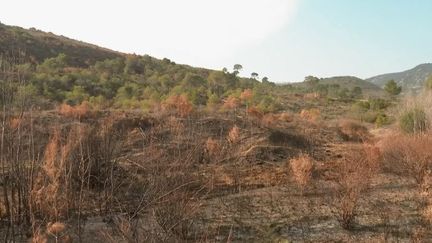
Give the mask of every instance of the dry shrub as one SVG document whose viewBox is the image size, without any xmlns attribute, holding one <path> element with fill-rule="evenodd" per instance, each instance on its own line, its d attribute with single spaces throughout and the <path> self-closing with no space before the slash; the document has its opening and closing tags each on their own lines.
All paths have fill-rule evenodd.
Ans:
<svg viewBox="0 0 432 243">
<path fill-rule="evenodd" d="M 228 136 L 228 141 L 232 143 L 237 143 L 239 141 L 240 135 L 240 128 L 236 125 L 229 131 Z"/>
<path fill-rule="evenodd" d="M 339 124 L 339 132 L 344 140 L 349 141 L 362 142 L 366 141 L 370 139 L 371 135 L 366 127 L 357 122 L 349 120 L 342 120 Z"/>
<path fill-rule="evenodd" d="M 255 107 L 249 107 L 246 112 L 248 116 L 253 117 L 251 118 L 255 118 L 259 120 L 261 120 L 262 119 L 264 115 L 260 110 Z"/>
<path fill-rule="evenodd" d="M 319 99 L 321 97 L 319 93 L 317 92 L 311 92 L 313 93 L 308 93 L 303 96 L 304 99 L 310 99 L 308 100 L 315 99 Z"/>
<path fill-rule="evenodd" d="M 275 114 L 269 113 L 265 115 L 264 115 L 261 120 L 261 123 L 265 126 L 270 126 L 274 124 L 278 121 L 278 116 Z"/>
<path fill-rule="evenodd" d="M 367 145 L 360 148 L 352 148 L 340 162 L 336 169 L 338 174 L 336 182 L 337 184 L 336 215 L 341 225 L 344 229 L 351 229 L 355 220 L 357 214 L 356 211 L 361 194 L 365 190 L 369 187 L 370 181 L 374 175 L 378 172 L 380 159 L 381 157 L 376 147 Z"/>
<path fill-rule="evenodd" d="M 189 100 L 186 95 L 175 95 L 168 97 L 163 103 L 162 107 L 166 110 L 176 111 L 181 117 L 186 117 L 190 115 L 193 111 L 193 106 L 191 102 Z"/>
<path fill-rule="evenodd" d="M 320 110 L 316 109 L 317 108 L 314 108 L 310 109 L 303 109 L 300 113 L 300 117 L 303 119 L 313 122 L 315 122 L 319 120 L 321 114 Z"/>
<path fill-rule="evenodd" d="M 309 183 L 312 177 L 313 167 L 313 160 L 309 155 L 303 154 L 295 158 L 294 158 L 289 161 L 293 175 L 294 179 L 299 186 L 300 186 L 302 190 L 302 192 L 305 188 Z"/>
<path fill-rule="evenodd" d="M 253 95 L 253 91 L 250 89 L 245 89 L 240 95 L 240 100 L 244 101 L 248 101 L 252 99 Z"/>
<path fill-rule="evenodd" d="M 238 108 L 240 104 L 239 99 L 233 96 L 230 96 L 224 100 L 223 103 L 223 108 L 226 109 L 234 109 Z"/>
<path fill-rule="evenodd" d="M 58 113 L 62 116 L 70 118 L 79 119 L 83 119 L 88 118 L 92 116 L 92 109 L 90 105 L 87 101 L 85 101 L 80 104 L 81 105 L 73 106 L 66 104 L 62 104 L 58 109 Z"/>
<path fill-rule="evenodd" d="M 220 147 L 219 142 L 212 138 L 208 138 L 205 146 L 207 154 L 212 157 L 218 155 L 220 151 Z"/>
<path fill-rule="evenodd" d="M 9 124 L 10 128 L 15 129 L 16 129 L 21 126 L 22 122 L 22 118 L 14 117 L 15 118 L 11 118 L 9 122 Z"/>
<path fill-rule="evenodd" d="M 420 134 L 416 135 L 400 134 L 396 134 L 383 139 L 380 144 L 383 156 L 384 168 L 386 171 L 402 175 L 408 175 L 415 179 L 415 180 L 420 187 L 424 185 L 426 177 L 430 168 L 432 160 L 432 138 L 431 134 Z"/>
<path fill-rule="evenodd" d="M 173 116 L 171 116 L 167 119 L 167 123 L 169 130 L 170 128 L 171 133 L 172 133 L 178 136 L 178 135 L 182 134 L 185 129 L 185 127 L 183 123 L 180 120 Z"/>
<path fill-rule="evenodd" d="M 293 114 L 291 114 L 287 112 L 282 112 L 284 113 L 280 113 L 278 119 L 280 121 L 287 122 L 291 122 L 295 119 L 294 118 Z"/>
</svg>

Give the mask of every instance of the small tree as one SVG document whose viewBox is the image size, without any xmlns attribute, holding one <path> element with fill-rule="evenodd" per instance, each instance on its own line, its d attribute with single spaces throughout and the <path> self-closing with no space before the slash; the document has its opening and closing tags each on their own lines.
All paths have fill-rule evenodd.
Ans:
<svg viewBox="0 0 432 243">
<path fill-rule="evenodd" d="M 401 93 L 402 89 L 402 87 L 397 85 L 397 83 L 393 80 L 391 80 L 387 82 L 384 88 L 387 93 L 393 96 L 399 95 Z"/>
<path fill-rule="evenodd" d="M 254 72 L 252 73 L 251 74 L 251 78 L 257 80 L 257 79 L 259 75 L 258 73 Z"/>
<path fill-rule="evenodd" d="M 238 75 L 243 68 L 244 67 L 240 64 L 235 64 L 233 68 L 234 72 L 232 72 L 236 75 Z"/>
</svg>

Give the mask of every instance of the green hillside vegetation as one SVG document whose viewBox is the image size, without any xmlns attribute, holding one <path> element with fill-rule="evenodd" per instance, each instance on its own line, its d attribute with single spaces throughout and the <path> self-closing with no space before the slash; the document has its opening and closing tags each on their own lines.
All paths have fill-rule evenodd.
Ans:
<svg viewBox="0 0 432 243">
<path fill-rule="evenodd" d="M 62 53 L 66 54 L 69 58 L 69 62 L 72 66 L 85 67 L 92 65 L 97 61 L 102 61 L 106 59 L 110 59 L 123 56 L 123 54 L 83 42 L 74 40 L 63 36 L 59 36 L 54 34 L 41 31 L 34 28 L 26 29 L 19 27 L 5 25 L 0 23 L 0 52 L 2 55 L 15 56 L 23 54 L 34 64 L 42 62 L 48 58 L 55 57 Z"/>
</svg>

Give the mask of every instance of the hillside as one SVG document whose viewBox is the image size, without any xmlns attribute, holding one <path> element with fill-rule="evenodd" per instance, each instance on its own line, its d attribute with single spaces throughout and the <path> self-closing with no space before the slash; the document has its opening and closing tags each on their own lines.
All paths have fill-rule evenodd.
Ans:
<svg viewBox="0 0 432 243">
<path fill-rule="evenodd" d="M 106 59 L 110 59 L 122 56 L 123 54 L 107 49 L 90 44 L 49 33 L 34 29 L 35 28 L 25 29 L 20 27 L 4 25 L 0 23 L 0 53 L 3 55 L 16 56 L 18 51 L 25 54 L 34 63 L 39 63 L 48 58 L 55 57 L 61 53 L 65 54 L 69 57 L 71 65 L 81 67 L 93 64 L 97 61 L 102 61 Z"/>
<path fill-rule="evenodd" d="M 318 84 L 322 86 L 335 87 L 340 90 L 348 89 L 346 90 L 352 90 L 356 87 L 360 87 L 364 96 L 378 97 L 384 95 L 384 91 L 378 86 L 374 84 L 353 76 L 340 76 L 336 77 L 323 78 L 319 79 Z M 295 83 L 294 86 L 299 87 L 306 87 L 309 85 L 307 82 Z"/>
<path fill-rule="evenodd" d="M 376 76 L 366 80 L 377 85 L 383 87 L 387 81 L 391 80 L 395 80 L 398 84 L 402 86 L 404 90 L 415 89 L 413 90 L 421 89 L 423 86 L 425 81 L 428 77 L 432 75 L 432 63 L 424 64 L 419 65 L 412 69 L 406 71 L 394 73 L 385 74 Z"/>
</svg>

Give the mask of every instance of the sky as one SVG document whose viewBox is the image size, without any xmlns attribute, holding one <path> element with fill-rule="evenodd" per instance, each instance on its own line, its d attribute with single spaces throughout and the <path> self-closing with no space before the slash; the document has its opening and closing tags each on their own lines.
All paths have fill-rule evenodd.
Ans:
<svg viewBox="0 0 432 243">
<path fill-rule="evenodd" d="M 77 0 L 73 1 L 59 0 L 9 0 L 2 3 L 0 9 L 0 21 L 5 24 L 28 28 L 33 27 L 123 52 L 149 55 L 159 58 L 168 58 L 178 63 L 221 70 L 224 66 L 231 70 L 234 64 L 243 64 L 242 76 L 247 76 L 252 72 L 257 72 L 261 77 L 266 76 L 273 82 L 287 82 L 302 81 L 305 76 L 312 75 L 319 77 L 348 75 L 365 78 L 384 73 L 407 70 L 419 64 L 432 62 L 432 1 L 428 0 L 230 0 L 126 0 L 119 1 L 109 0 Z"/>
</svg>

